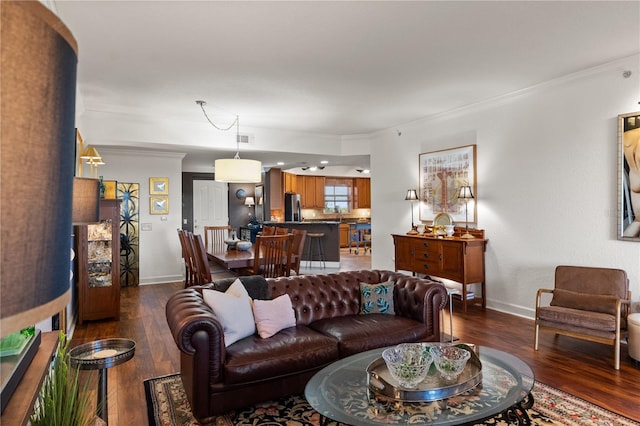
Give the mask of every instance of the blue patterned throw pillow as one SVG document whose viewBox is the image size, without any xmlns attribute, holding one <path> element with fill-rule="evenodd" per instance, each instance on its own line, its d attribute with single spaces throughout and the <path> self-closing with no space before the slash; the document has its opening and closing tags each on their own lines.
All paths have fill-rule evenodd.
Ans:
<svg viewBox="0 0 640 426">
<path fill-rule="evenodd" d="M 376 284 L 360 283 L 360 293 L 361 297 L 360 312 L 362 314 L 380 313 L 395 315 L 393 298 L 394 288 L 394 281 L 387 281 L 387 282 Z"/>
</svg>

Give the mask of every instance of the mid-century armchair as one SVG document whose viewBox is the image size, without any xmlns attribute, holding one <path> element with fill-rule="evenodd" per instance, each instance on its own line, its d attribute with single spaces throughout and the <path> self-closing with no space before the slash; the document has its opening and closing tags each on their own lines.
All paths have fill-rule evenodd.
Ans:
<svg viewBox="0 0 640 426">
<path fill-rule="evenodd" d="M 620 368 L 620 343 L 622 330 L 626 329 L 626 318 L 630 301 L 629 282 L 625 271 L 618 269 L 572 266 L 563 266 L 555 268 L 555 289 L 538 289 L 536 300 L 534 349 L 538 351 L 539 331 L 545 331 L 614 346 L 614 360 L 615 370 Z M 549 293 L 553 295 L 549 306 L 542 306 L 543 293 Z"/>
</svg>

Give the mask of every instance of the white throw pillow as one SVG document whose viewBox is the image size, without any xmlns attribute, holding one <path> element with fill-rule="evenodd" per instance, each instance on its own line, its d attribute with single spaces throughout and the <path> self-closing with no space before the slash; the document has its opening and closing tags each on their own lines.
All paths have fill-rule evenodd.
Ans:
<svg viewBox="0 0 640 426">
<path fill-rule="evenodd" d="M 295 315 L 289 295 L 285 294 L 271 300 L 253 300 L 253 311 L 258 332 L 261 338 L 267 338 L 274 335 L 283 329 L 295 326 L 296 324 Z"/>
<path fill-rule="evenodd" d="M 207 289 L 203 290 L 203 297 L 205 302 L 212 308 L 223 327 L 226 347 L 239 340 L 255 333 L 256 329 L 251 304 L 251 299 L 239 279 L 238 279 L 223 293 L 219 291 Z"/>
</svg>

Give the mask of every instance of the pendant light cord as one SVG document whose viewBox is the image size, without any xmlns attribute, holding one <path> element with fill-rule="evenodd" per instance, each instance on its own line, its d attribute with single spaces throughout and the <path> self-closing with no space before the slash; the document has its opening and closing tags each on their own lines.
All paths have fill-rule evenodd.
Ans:
<svg viewBox="0 0 640 426">
<path fill-rule="evenodd" d="M 239 142 L 240 138 L 239 127 L 239 117 L 237 114 L 235 120 L 228 127 L 224 128 L 217 125 L 211 120 L 207 114 L 204 108 L 204 104 L 205 106 L 207 101 L 198 100 L 194 101 L 200 106 L 203 112 L 206 119 L 212 126 L 218 130 L 223 131 L 229 131 L 235 124 L 236 128 L 236 139 L 237 151 L 233 159 L 240 159 L 239 152 Z"/>
</svg>

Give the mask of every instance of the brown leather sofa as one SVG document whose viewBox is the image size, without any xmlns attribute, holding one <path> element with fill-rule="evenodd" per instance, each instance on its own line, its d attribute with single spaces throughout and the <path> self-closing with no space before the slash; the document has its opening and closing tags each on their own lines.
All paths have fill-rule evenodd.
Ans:
<svg viewBox="0 0 640 426">
<path fill-rule="evenodd" d="M 193 286 L 179 291 L 171 297 L 166 306 L 166 317 L 174 339 L 181 353 L 181 376 L 195 419 L 205 423 L 214 416 L 259 402 L 302 392 L 308 380 L 319 370 L 338 359 L 366 350 L 405 342 L 424 341 L 440 341 L 440 311 L 446 305 L 447 293 L 442 283 L 389 271 L 368 270 L 343 272 L 325 275 L 313 275 L 265 279 L 259 276 L 240 277 L 252 299 L 271 299 L 283 294 L 290 295 L 296 318 L 296 326 L 285 329 L 266 339 L 260 338 L 257 334 L 240 340 L 225 348 L 223 329 L 214 312 L 203 300 L 202 289 L 209 288 L 225 291 L 234 280 L 228 279 L 202 286 Z M 359 283 L 379 283 L 394 279 L 394 298 L 395 315 L 379 314 L 359 315 L 360 301 Z"/>
</svg>

